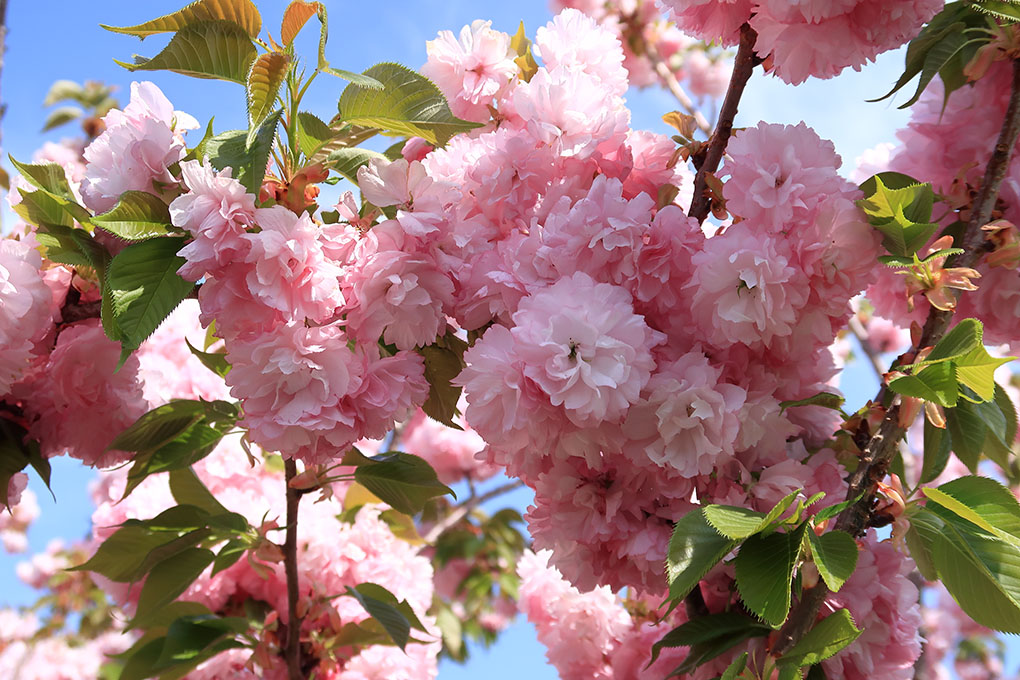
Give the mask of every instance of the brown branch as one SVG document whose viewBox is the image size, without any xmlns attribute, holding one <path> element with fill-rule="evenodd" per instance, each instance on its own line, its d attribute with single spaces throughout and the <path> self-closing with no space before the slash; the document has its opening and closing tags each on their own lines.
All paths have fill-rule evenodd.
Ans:
<svg viewBox="0 0 1020 680">
<path fill-rule="evenodd" d="M 645 49 L 645 53 L 662 82 L 687 113 L 693 117 L 698 128 L 707 136 L 712 136 L 712 127 L 707 119 L 683 88 L 672 71 L 659 54 L 655 46 L 649 43 Z"/>
<path fill-rule="evenodd" d="M 302 671 L 300 639 L 301 621 L 297 613 L 299 595 L 297 561 L 297 533 L 298 507 L 301 494 L 289 484 L 297 474 L 296 462 L 288 457 L 285 461 L 286 497 L 286 529 L 284 549 L 284 563 L 286 579 L 288 607 L 288 616 L 284 648 L 289 680 L 301 680 L 305 677 Z"/>
<path fill-rule="evenodd" d="M 698 166 L 694 187 L 694 194 L 689 215 L 697 219 L 699 223 L 704 221 L 709 212 L 710 200 L 708 189 L 707 175 L 717 170 L 732 132 L 734 120 L 742 94 L 755 66 L 760 63 L 754 52 L 757 33 L 746 23 L 741 26 L 739 46 L 728 88 L 720 111 L 716 128 L 709 141 L 704 157 Z"/>
<path fill-rule="evenodd" d="M 480 496 L 472 496 L 455 508 L 451 514 L 435 524 L 424 537 L 424 541 L 428 544 L 434 544 L 438 538 L 468 515 L 474 508 L 487 501 L 522 487 L 524 482 L 516 480 L 494 488 Z"/>
<path fill-rule="evenodd" d="M 1010 102 L 992 155 L 988 163 L 982 184 L 972 207 L 970 218 L 959 245 L 966 250 L 946 266 L 972 267 L 985 251 L 982 227 L 990 221 L 1001 184 L 1009 165 L 1010 157 L 1020 135 L 1020 60 L 1014 60 Z M 852 500 L 863 494 L 860 500 L 843 511 L 836 520 L 835 529 L 845 531 L 854 536 L 861 535 L 869 525 L 877 482 L 884 478 L 900 441 L 907 432 L 899 426 L 899 405 L 894 405 L 887 412 L 877 431 L 868 442 L 857 468 L 850 478 L 846 500 Z M 821 606 L 829 591 L 823 582 L 803 593 L 801 600 L 780 632 L 772 653 L 778 657 L 790 650 L 815 623 Z M 914 352 L 935 345 L 947 332 L 954 312 L 931 309 Z"/>
</svg>

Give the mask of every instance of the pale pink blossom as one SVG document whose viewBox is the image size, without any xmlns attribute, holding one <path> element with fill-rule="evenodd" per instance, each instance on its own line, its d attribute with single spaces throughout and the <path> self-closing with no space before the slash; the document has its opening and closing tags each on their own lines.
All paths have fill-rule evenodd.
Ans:
<svg viewBox="0 0 1020 680">
<path fill-rule="evenodd" d="M 551 71 L 558 68 L 589 73 L 602 82 L 607 89 L 618 95 L 623 95 L 627 88 L 627 71 L 623 68 L 624 53 L 619 40 L 608 28 L 598 24 L 594 19 L 575 9 L 564 9 L 546 25 L 539 28 L 535 35 L 535 45 L 545 68 Z"/>
<path fill-rule="evenodd" d="M 0 396 L 6 395 L 23 374 L 36 351 L 36 346 L 52 329 L 57 307 L 41 271 L 42 259 L 38 251 L 26 240 L 20 241 L 3 237 L 0 241 Z"/>
<path fill-rule="evenodd" d="M 513 318 L 515 325 L 511 332 L 524 367 L 523 374 L 539 385 L 552 405 L 562 407 L 570 420 L 581 427 L 619 419 L 630 405 L 636 402 L 655 365 L 650 349 L 664 341 L 664 336 L 648 327 L 642 318 L 634 313 L 630 294 L 620 287 L 595 282 L 588 274 L 577 272 L 523 300 Z"/>
<path fill-rule="evenodd" d="M 449 101 L 453 114 L 466 119 L 481 122 L 489 120 L 488 105 L 506 90 L 517 73 L 517 66 L 513 60 L 518 56 L 511 48 L 509 35 L 491 28 L 491 21 L 476 20 L 472 24 L 462 27 L 458 38 L 450 31 L 440 31 L 437 38 L 426 43 L 428 59 L 421 69 L 423 74 L 433 80 Z"/>
<path fill-rule="evenodd" d="M 81 185 L 81 193 L 86 206 L 95 212 L 105 212 L 114 206 L 122 193 L 130 189 L 160 195 L 167 186 L 177 184 L 168 168 L 186 154 L 181 132 L 198 127 L 197 121 L 187 114 L 175 111 L 167 98 L 152 82 L 131 83 L 131 100 L 124 110 L 113 109 L 104 117 L 105 131 L 85 149 L 86 169 Z"/>
<path fill-rule="evenodd" d="M 433 182 L 420 162 L 414 161 L 409 162 L 403 158 L 393 161 L 373 157 L 369 162 L 357 170 L 358 184 L 365 199 L 374 205 L 380 207 L 399 205 L 409 206 L 418 197 L 429 189 Z"/>
<path fill-rule="evenodd" d="M 255 196 L 249 193 L 233 176 L 230 167 L 216 173 L 206 159 L 203 164 L 196 160 L 181 163 L 182 180 L 189 191 L 173 200 L 169 208 L 172 224 L 189 231 L 194 239 L 178 253 L 188 261 L 179 271 L 180 275 L 190 280 L 197 280 L 208 274 L 214 273 L 238 259 L 244 259 L 251 244 L 242 237 L 255 222 Z"/>
</svg>

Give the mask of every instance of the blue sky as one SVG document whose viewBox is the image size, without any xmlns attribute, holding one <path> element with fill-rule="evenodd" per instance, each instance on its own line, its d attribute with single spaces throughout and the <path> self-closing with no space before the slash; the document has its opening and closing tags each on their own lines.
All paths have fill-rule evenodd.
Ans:
<svg viewBox="0 0 1020 680">
<path fill-rule="evenodd" d="M 113 58 L 129 61 L 134 52 L 152 57 L 166 41 L 158 36 L 143 41 L 103 31 L 98 24 L 131 25 L 180 8 L 187 0 L 106 0 L 102 2 L 11 2 L 8 11 L 8 32 L 0 92 L 8 110 L 2 121 L 4 153 L 26 161 L 44 140 L 74 133 L 73 127 L 44 135 L 39 132 L 47 113 L 41 103 L 51 83 L 58 79 L 83 80 L 96 79 L 119 86 L 122 101 L 126 101 L 132 75 L 112 62 Z M 491 19 L 495 28 L 513 33 L 522 19 L 530 34 L 552 16 L 544 0 L 522 0 L 514 3 L 459 0 L 400 0 L 370 3 L 327 2 L 331 20 L 328 56 L 334 66 L 358 72 L 380 61 L 396 61 L 417 69 L 425 61 L 425 42 L 442 29 L 455 30 L 477 18 Z M 861 73 L 850 72 L 833 81 L 815 81 L 796 89 L 756 73 L 748 88 L 737 121 L 738 126 L 754 125 L 758 120 L 786 123 L 808 122 L 823 137 L 834 140 L 847 168 L 862 151 L 880 142 L 893 141 L 893 131 L 906 121 L 906 115 L 886 103 L 866 104 L 864 100 L 884 93 L 900 73 L 902 54 L 886 54 Z M 91 508 L 85 488 L 90 475 L 75 461 L 64 458 L 53 461 L 55 504 L 46 491 L 35 486 L 43 513 L 29 533 L 32 551 L 41 551 L 53 536 L 73 538 L 86 534 Z M 480 677 L 543 680 L 558 677 L 544 661 L 544 649 L 535 641 L 532 627 L 518 622 L 492 650 L 476 650 L 467 668 L 444 663 L 439 676 L 445 680 Z M 203 125 L 215 114 L 217 132 L 245 126 L 244 92 L 237 84 L 198 80 L 170 73 L 156 72 L 143 75 L 160 86 L 177 108 L 193 114 Z M 677 106 L 664 91 L 631 92 L 628 98 L 635 127 L 670 133 L 659 117 Z M 322 75 L 311 88 L 304 107 L 328 119 L 344 82 Z M 25 604 L 35 596 L 14 577 L 14 567 L 23 557 L 0 554 L 0 578 L 5 584 L 0 604 Z M 845 386 L 851 405 L 862 403 L 875 389 L 869 374 L 859 369 Z M 264 0 L 257 3 L 275 35 L 286 1 Z M 311 25 L 299 42 L 301 53 L 314 60 L 316 31 Z M 522 511 L 528 503 L 528 492 L 519 492 L 510 499 Z"/>
</svg>

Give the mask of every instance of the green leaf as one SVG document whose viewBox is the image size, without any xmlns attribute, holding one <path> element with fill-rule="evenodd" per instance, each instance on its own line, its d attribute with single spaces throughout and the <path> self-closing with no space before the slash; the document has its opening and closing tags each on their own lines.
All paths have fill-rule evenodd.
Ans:
<svg viewBox="0 0 1020 680">
<path fill-rule="evenodd" d="M 675 601 L 683 600 L 698 583 L 705 574 L 736 547 L 738 542 L 721 535 L 710 525 L 701 509 L 696 509 L 686 514 L 677 522 L 669 544 L 666 569 L 670 588 L 670 597 Z"/>
<path fill-rule="evenodd" d="M 9 155 L 8 157 L 13 165 L 32 186 L 69 201 L 74 201 L 74 195 L 71 190 L 63 167 L 54 163 L 30 164 L 21 163 Z"/>
<path fill-rule="evenodd" d="M 302 111 L 297 114 L 297 132 L 299 148 L 306 157 L 312 158 L 321 147 L 338 135 L 339 131 L 332 128 L 312 113 Z"/>
<path fill-rule="evenodd" d="M 982 346 L 983 326 L 977 319 L 967 318 L 961 321 L 943 336 L 928 355 L 925 360 L 911 366 L 921 366 L 942 361 L 955 360 L 962 358 L 978 348 Z"/>
<path fill-rule="evenodd" d="M 215 576 L 220 572 L 228 568 L 237 562 L 247 550 L 249 546 L 245 541 L 238 539 L 234 539 L 226 543 L 217 554 L 214 560 L 211 576 Z"/>
<path fill-rule="evenodd" d="M 204 402 L 188 400 L 174 400 L 144 414 L 113 440 L 107 449 L 137 452 L 153 451 L 171 442 L 204 418 L 206 410 Z"/>
<path fill-rule="evenodd" d="M 926 497 L 946 509 L 996 535 L 1020 546 L 1020 504 L 1009 490 L 997 481 L 986 477 L 976 476 L 964 476 L 946 483 L 935 489 L 927 488 L 922 490 Z"/>
<path fill-rule="evenodd" d="M 257 195 L 260 190 L 275 137 L 276 129 L 282 114 L 282 109 L 278 109 L 267 117 L 259 126 L 250 132 L 241 130 L 228 131 L 215 136 L 206 143 L 206 152 L 212 166 L 218 170 L 229 167 L 233 169 L 233 176 L 251 193 Z"/>
<path fill-rule="evenodd" d="M 209 21 L 188 25 L 177 31 L 166 47 L 152 58 L 144 58 L 136 55 L 134 64 L 115 60 L 120 65 L 132 72 L 139 71 L 168 70 L 192 77 L 218 79 L 235 82 L 245 86 L 251 63 L 257 57 L 257 51 L 248 34 L 239 25 L 226 21 Z"/>
<path fill-rule="evenodd" d="M 809 529 L 805 533 L 811 549 L 814 562 L 823 580 L 832 592 L 838 592 L 847 579 L 853 574 L 858 558 L 858 548 L 856 543 L 849 533 L 838 530 L 828 531 L 819 536 Z"/>
<path fill-rule="evenodd" d="M 63 101 L 80 101 L 86 92 L 80 84 L 70 80 L 62 79 L 56 81 L 51 85 L 43 102 L 43 107 L 48 107 Z"/>
<path fill-rule="evenodd" d="M 693 647 L 754 630 L 759 635 L 767 635 L 771 629 L 746 616 L 732 611 L 695 617 L 673 629 L 653 644 L 651 658 L 646 667 L 652 665 L 657 659 L 663 648 Z"/>
<path fill-rule="evenodd" d="M 820 392 L 812 396 L 801 400 L 785 401 L 780 402 L 781 411 L 792 407 L 805 406 L 820 406 L 839 411 L 845 402 L 845 398 L 839 395 L 827 392 Z"/>
<path fill-rule="evenodd" d="M 782 666 L 787 664 L 799 667 L 817 664 L 833 656 L 855 641 L 863 630 L 857 628 L 848 609 L 839 609 L 816 624 L 778 661 Z"/>
<path fill-rule="evenodd" d="M 766 514 L 740 507 L 720 505 L 710 505 L 703 508 L 702 512 L 709 524 L 725 537 L 732 539 L 744 539 L 760 531 L 764 528 L 762 521 Z"/>
<path fill-rule="evenodd" d="M 122 342 L 126 350 L 134 350 L 153 333 L 156 329 L 190 292 L 195 284 L 178 276 L 177 271 L 186 261 L 176 254 L 185 245 L 185 237 L 161 237 L 143 241 L 130 245 L 114 257 L 108 269 L 106 283 L 110 290 L 113 316 L 123 336 Z"/>
<path fill-rule="evenodd" d="M 422 137 L 432 145 L 443 145 L 455 134 L 477 128 L 481 125 L 454 117 L 441 91 L 430 81 L 416 72 L 398 64 L 382 63 L 367 69 L 364 74 L 382 83 L 383 89 L 371 89 L 352 82 L 343 92 L 338 103 L 340 117 L 348 123 L 375 128 L 401 135 Z"/>
<path fill-rule="evenodd" d="M 140 191 L 127 191 L 121 195 L 116 206 L 108 212 L 96 216 L 91 219 L 92 224 L 127 240 L 142 240 L 167 234 L 172 226 L 168 207 L 161 199 L 149 193 Z"/>
<path fill-rule="evenodd" d="M 744 671 L 747 665 L 748 657 L 748 653 L 744 652 L 729 665 L 720 678 L 720 680 L 737 680 L 738 676 Z"/>
<path fill-rule="evenodd" d="M 902 395 L 913 397 L 938 404 L 945 407 L 955 406 L 959 398 L 956 367 L 954 362 L 943 362 L 927 366 L 914 375 L 908 375 L 897 378 L 889 383 L 889 387 L 892 391 Z"/>
<path fill-rule="evenodd" d="M 993 16 L 1000 20 L 1011 23 L 1020 21 L 1020 7 L 1014 1 L 992 0 L 980 0 L 972 4 L 974 8 L 980 11 Z"/>
<path fill-rule="evenodd" d="M 257 36 L 261 28 L 261 17 L 255 5 L 249 0 L 198 0 L 177 11 L 138 25 L 126 27 L 100 26 L 109 31 L 136 36 L 143 39 L 151 35 L 169 32 L 175 32 L 194 24 L 218 20 L 232 22 L 244 30 L 247 35 L 253 38 Z"/>
<path fill-rule="evenodd" d="M 169 473 L 169 480 L 171 492 L 175 500 L 182 505 L 194 505 L 207 511 L 212 515 L 218 515 L 231 514 L 223 505 L 219 503 L 190 467 L 181 469 L 173 470 Z"/>
<path fill-rule="evenodd" d="M 182 617 L 172 622 L 168 629 L 164 646 L 154 668 L 156 670 L 164 669 L 186 664 L 189 669 L 208 657 L 204 653 L 216 642 L 221 641 L 226 637 L 247 632 L 249 626 L 248 619 L 239 617 L 221 618 L 207 616 Z"/>
<path fill-rule="evenodd" d="M 867 214 L 869 223 L 883 234 L 883 245 L 892 254 L 898 256 L 911 256 L 926 244 L 937 228 L 936 224 L 930 222 L 934 197 L 934 192 L 929 184 L 917 184 L 895 189 L 887 187 L 884 183 L 882 174 L 872 177 L 874 181 L 874 191 L 857 201 L 858 206 Z"/>
<path fill-rule="evenodd" d="M 961 462 L 963 462 L 972 473 L 976 472 L 982 455 L 987 432 L 987 428 L 974 411 L 965 400 L 959 400 L 957 408 L 946 409 L 945 413 L 947 429 L 952 448 Z"/>
<path fill-rule="evenodd" d="M 839 503 L 822 509 L 815 513 L 814 519 L 816 524 L 839 515 L 844 510 L 851 505 L 855 504 L 864 495 L 863 492 L 857 498 L 850 500 L 845 500 Z"/>
<path fill-rule="evenodd" d="M 358 184 L 357 172 L 359 168 L 365 165 L 372 159 L 385 159 L 384 155 L 378 152 L 358 147 L 349 148 L 345 147 L 332 151 L 325 160 L 326 167 L 334 170 L 353 183 Z"/>
<path fill-rule="evenodd" d="M 98 279 L 102 280 L 111 259 L 108 251 L 85 230 L 56 224 L 44 224 L 39 226 L 36 235 L 37 240 L 44 249 L 46 257 L 52 261 L 77 267 L 89 268 L 95 271 Z"/>
<path fill-rule="evenodd" d="M 167 536 L 152 532 L 142 525 L 128 525 L 120 528 L 105 540 L 88 561 L 70 569 L 99 573 L 113 581 L 129 583 L 137 578 L 138 571 L 150 551 L 167 542 Z"/>
<path fill-rule="evenodd" d="M 978 623 L 1003 632 L 1020 633 L 1020 548 L 947 511 L 936 508 L 923 513 L 934 515 L 943 521 L 941 529 L 934 537 L 931 549 L 932 561 L 943 583 L 964 611 Z"/>
<path fill-rule="evenodd" d="M 134 457 L 131 469 L 129 470 L 123 497 L 127 497 L 140 483 L 153 474 L 187 467 L 194 464 L 211 453 L 222 439 L 224 435 L 223 431 L 205 424 L 204 420 L 199 420 L 173 440 L 153 451 L 138 454 Z"/>
<path fill-rule="evenodd" d="M 436 623 L 440 629 L 443 642 L 444 651 L 457 661 L 465 658 L 464 652 L 463 627 L 459 617 L 447 606 L 438 606 L 436 614 Z"/>
<path fill-rule="evenodd" d="M 742 600 L 749 610 L 758 616 L 768 625 L 777 628 L 783 624 L 790 609 L 791 589 L 794 568 L 800 548 L 804 525 L 791 533 L 774 533 L 767 536 L 757 534 L 747 539 L 742 545 L 734 561 L 736 582 Z"/>
<path fill-rule="evenodd" d="M 395 596 L 383 587 L 373 583 L 363 583 L 354 588 L 346 586 L 346 594 L 357 599 L 369 615 L 380 623 L 392 641 L 403 650 L 409 639 L 410 630 L 412 626 L 424 633 L 425 629 L 405 599 L 398 602 Z"/>
<path fill-rule="evenodd" d="M 390 452 L 370 458 L 361 457 L 357 463 L 351 463 L 352 458 L 344 458 L 345 464 L 356 464 L 355 480 L 393 508 L 408 515 L 413 515 L 420 511 L 428 500 L 446 494 L 456 495 L 451 489 L 439 481 L 434 470 L 428 462 L 417 456 L 401 452 Z"/>
<path fill-rule="evenodd" d="M 942 524 L 936 517 L 933 523 L 929 517 L 930 513 L 921 513 L 910 516 L 910 525 L 907 531 L 905 538 L 910 554 L 922 576 L 929 581 L 934 581 L 939 578 L 931 552 L 931 546 L 937 536 Z"/>
<path fill-rule="evenodd" d="M 191 353 L 198 358 L 204 366 L 218 375 L 223 379 L 232 368 L 226 358 L 225 352 L 205 352 L 192 346 L 186 338 L 185 341 Z"/>
<path fill-rule="evenodd" d="M 923 450 L 923 462 L 918 484 L 926 484 L 938 477 L 945 469 L 948 463 L 952 442 L 952 436 L 943 428 L 938 428 L 932 425 L 925 417 L 923 435 L 924 439 Z"/>
<path fill-rule="evenodd" d="M 718 657 L 747 640 L 756 637 L 762 637 L 768 634 L 768 629 L 762 626 L 757 627 L 751 627 L 714 638 L 708 641 L 697 644 L 691 647 L 688 657 L 677 667 L 672 671 L 668 677 L 684 677 L 699 666 Z"/>
<path fill-rule="evenodd" d="M 428 416 L 450 427 L 461 429 L 452 419 L 458 414 L 457 406 L 462 388 L 451 381 L 464 369 L 463 356 L 468 344 L 450 332 L 444 336 L 438 338 L 434 344 L 416 350 L 424 359 L 425 377 L 429 385 L 429 394 L 422 408 Z"/>
<path fill-rule="evenodd" d="M 996 358 L 990 356 L 982 345 L 953 361 L 959 383 L 969 388 L 983 401 L 993 401 L 995 391 L 994 372 L 1000 366 L 1014 359 L 1014 357 Z"/>
<path fill-rule="evenodd" d="M 51 112 L 47 117 L 41 131 L 44 132 L 54 129 L 79 118 L 83 115 L 83 111 L 79 108 L 75 106 L 62 106 Z"/>
<path fill-rule="evenodd" d="M 247 79 L 248 105 L 250 128 L 255 130 L 275 108 L 277 95 L 290 67 L 292 59 L 291 55 L 279 52 L 269 52 L 259 55 L 252 63 Z"/>
<path fill-rule="evenodd" d="M 202 548 L 187 548 L 155 565 L 148 575 L 139 597 L 136 613 L 131 625 L 135 627 L 144 625 L 147 617 L 173 601 L 191 585 L 213 561 L 215 556 L 210 550 Z"/>
</svg>

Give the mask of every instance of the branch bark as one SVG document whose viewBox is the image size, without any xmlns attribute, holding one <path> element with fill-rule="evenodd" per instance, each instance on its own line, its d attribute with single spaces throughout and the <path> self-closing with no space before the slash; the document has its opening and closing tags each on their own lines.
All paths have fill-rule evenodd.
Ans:
<svg viewBox="0 0 1020 680">
<path fill-rule="evenodd" d="M 710 200 L 708 193 L 707 174 L 717 171 L 732 132 L 734 120 L 742 94 L 755 66 L 761 62 L 753 52 L 758 33 L 746 23 L 740 28 L 740 41 L 730 81 L 720 112 L 716 128 L 709 141 L 705 155 L 698 167 L 694 187 L 694 194 L 689 215 L 697 219 L 699 223 L 704 221 L 709 212 Z"/>
<path fill-rule="evenodd" d="M 287 664 L 289 680 L 304 680 L 301 661 L 300 633 L 301 621 L 297 612 L 299 593 L 297 563 L 297 536 L 298 508 L 301 495 L 298 490 L 291 487 L 290 482 L 297 474 L 296 463 L 293 459 L 285 459 L 286 499 L 286 528 L 284 550 L 284 563 L 287 589 L 288 615 L 284 652 Z"/>
<path fill-rule="evenodd" d="M 946 266 L 969 267 L 974 266 L 985 251 L 984 238 L 981 228 L 990 221 L 1001 184 L 1007 171 L 1012 152 L 1020 135 L 1020 60 L 1014 60 L 1010 100 L 995 148 L 988 163 L 980 189 L 972 207 L 971 215 L 959 245 L 966 251 L 948 262 Z M 852 500 L 863 494 L 859 501 L 851 505 L 837 517 L 835 528 L 857 536 L 863 533 L 869 525 L 876 483 L 884 478 L 899 443 L 907 432 L 898 423 L 899 405 L 894 405 L 887 412 L 877 431 L 868 442 L 856 471 L 850 477 L 846 500 Z M 776 658 L 790 650 L 815 623 L 821 606 L 829 591 L 822 582 L 803 593 L 800 603 L 780 631 L 772 652 Z M 914 352 L 936 344 L 947 332 L 954 312 L 931 309 Z M 880 397 L 885 391 L 880 387 Z"/>
</svg>

